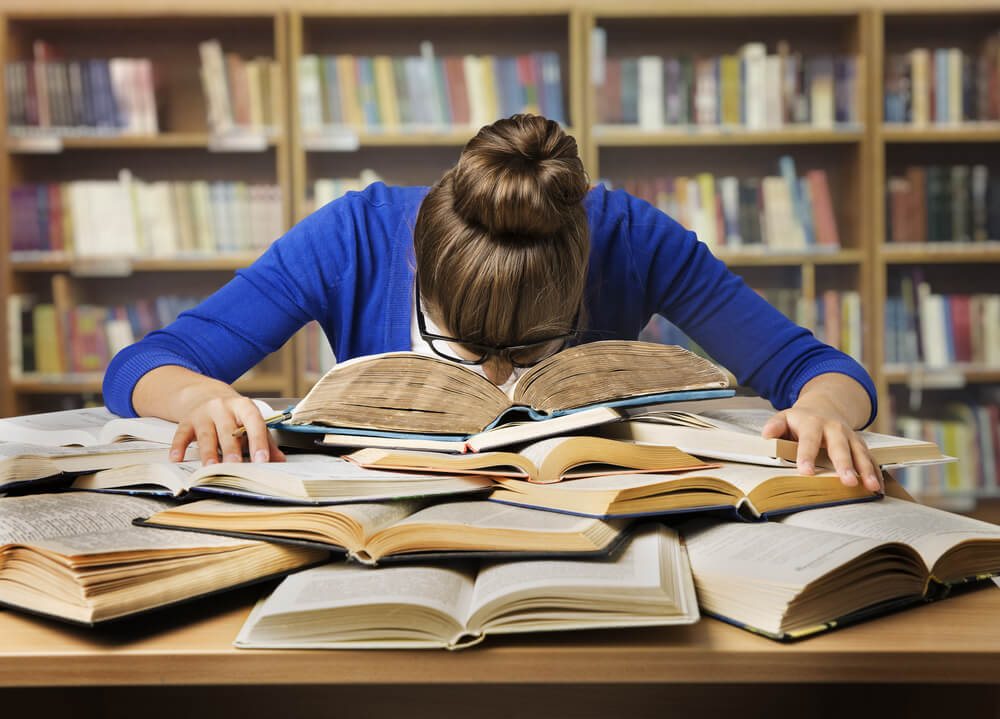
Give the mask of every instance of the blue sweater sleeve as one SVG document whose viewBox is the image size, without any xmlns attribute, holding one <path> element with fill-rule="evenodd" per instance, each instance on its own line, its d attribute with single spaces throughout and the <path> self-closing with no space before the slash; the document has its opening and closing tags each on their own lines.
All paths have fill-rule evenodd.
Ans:
<svg viewBox="0 0 1000 719">
<path fill-rule="evenodd" d="M 876 392 L 871 378 L 860 364 L 840 351 L 820 342 L 807 330 L 793 323 L 746 285 L 742 279 L 728 270 L 693 233 L 648 203 L 621 193 L 628 199 L 626 216 L 638 280 L 645 286 L 648 316 L 658 312 L 675 324 L 708 352 L 710 356 L 732 371 L 740 384 L 748 385 L 780 409 L 788 408 L 795 402 L 803 386 L 812 378 L 825 373 L 842 373 L 856 380 L 868 393 L 872 408 L 866 427 L 876 415 Z"/>
<path fill-rule="evenodd" d="M 310 319 L 326 318 L 329 303 L 342 273 L 354 267 L 356 203 L 337 201 L 311 215 L 278 240 L 250 267 L 237 271 L 234 278 L 192 310 L 184 312 L 166 328 L 152 332 L 138 342 L 122 350 L 114 357 L 105 373 L 103 384 L 104 401 L 110 410 L 122 416 L 137 416 L 131 401 L 136 382 L 147 372 L 164 365 L 177 365 L 228 383 L 234 381 L 268 354 L 277 350 Z M 331 232 L 337 241 L 330 241 Z"/>
</svg>

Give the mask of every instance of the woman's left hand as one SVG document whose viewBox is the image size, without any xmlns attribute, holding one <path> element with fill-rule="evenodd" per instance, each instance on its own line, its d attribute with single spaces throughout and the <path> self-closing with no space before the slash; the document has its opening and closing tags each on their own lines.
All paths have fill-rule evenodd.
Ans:
<svg viewBox="0 0 1000 719">
<path fill-rule="evenodd" d="M 882 492 L 881 472 L 860 435 L 851 427 L 863 425 L 864 419 L 857 421 L 858 415 L 866 418 L 870 408 L 870 402 L 863 388 L 852 379 L 844 375 L 826 374 L 814 378 L 804 386 L 799 398 L 791 408 L 777 413 L 763 427 L 762 436 L 766 438 L 785 438 L 798 440 L 797 469 L 803 475 L 815 474 L 815 462 L 820 449 L 824 447 L 844 486 L 857 486 L 859 480 L 872 492 Z M 869 408 L 859 412 L 860 404 L 867 404 Z"/>
</svg>

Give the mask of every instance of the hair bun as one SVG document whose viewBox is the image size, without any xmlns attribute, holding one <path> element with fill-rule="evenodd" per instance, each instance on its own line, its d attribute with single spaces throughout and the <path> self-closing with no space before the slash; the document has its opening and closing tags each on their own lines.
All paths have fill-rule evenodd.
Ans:
<svg viewBox="0 0 1000 719">
<path fill-rule="evenodd" d="M 581 204 L 588 190 L 588 180 L 578 153 L 576 141 L 562 130 L 557 123 L 537 115 L 519 114 L 484 127 L 466 146 L 451 176 L 455 212 L 468 223 L 482 226 L 491 234 L 535 237 L 552 235 L 564 227 L 571 215 L 582 211 Z"/>
</svg>

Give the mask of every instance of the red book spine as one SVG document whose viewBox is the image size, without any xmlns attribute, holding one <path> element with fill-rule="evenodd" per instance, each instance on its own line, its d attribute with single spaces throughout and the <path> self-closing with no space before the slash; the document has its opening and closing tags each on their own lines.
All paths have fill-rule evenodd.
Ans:
<svg viewBox="0 0 1000 719">
<path fill-rule="evenodd" d="M 814 207 L 814 220 L 817 244 L 825 246 L 839 246 L 840 242 L 827 176 L 825 170 L 809 170 L 806 175 L 809 183 Z"/>
<path fill-rule="evenodd" d="M 970 304 L 970 296 L 956 294 L 949 297 L 948 308 L 951 314 L 951 321 L 956 362 L 971 362 Z"/>
<path fill-rule="evenodd" d="M 458 56 L 446 56 L 444 60 L 445 73 L 452 104 L 453 123 L 457 125 L 470 125 L 470 109 L 465 76 L 463 58 Z"/>
<path fill-rule="evenodd" d="M 53 251 L 61 251 L 65 249 L 64 246 L 63 213 L 61 189 L 59 183 L 49 183 L 47 187 L 48 193 L 48 211 L 49 215 L 48 222 L 49 235 L 48 242 L 49 249 Z"/>
</svg>

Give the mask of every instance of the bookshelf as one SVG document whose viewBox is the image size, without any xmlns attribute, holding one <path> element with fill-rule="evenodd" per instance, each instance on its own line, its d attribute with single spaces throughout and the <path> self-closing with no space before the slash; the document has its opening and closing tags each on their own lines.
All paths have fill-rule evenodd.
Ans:
<svg viewBox="0 0 1000 719">
<path fill-rule="evenodd" d="M 707 171 L 718 177 L 757 178 L 778 174 L 778 157 L 790 155 L 800 175 L 817 168 L 827 173 L 840 243 L 835 250 L 716 247 L 716 254 L 757 289 L 797 291 L 807 308 L 829 291 L 857 293 L 860 300 L 863 361 L 879 386 L 882 411 L 876 430 L 892 431 L 889 407 L 907 408 L 916 397 L 931 413 L 962 397 L 993 397 L 1000 384 L 1000 368 L 965 361 L 931 369 L 886 361 L 887 303 L 901 274 L 921 268 L 936 294 L 997 292 L 1000 236 L 981 243 L 888 243 L 886 181 L 909 166 L 981 164 L 1000 174 L 1000 121 L 912 124 L 884 121 L 886 67 L 889 57 L 920 47 L 957 47 L 970 54 L 1000 25 L 1000 11 L 988 0 L 929 1 L 871 0 L 850 7 L 835 2 L 754 4 L 724 0 L 693 6 L 678 1 L 520 0 L 505 4 L 443 0 L 420 6 L 400 0 L 380 0 L 361 6 L 341 0 L 323 3 L 295 0 L 274 4 L 184 0 L 144 10 L 124 1 L 106 0 L 83 12 L 70 2 L 54 2 L 44 11 L 26 0 L 10 0 L 0 18 L 0 58 L 30 60 L 33 40 L 41 36 L 66 56 L 148 56 L 163 71 L 157 90 L 162 103 L 158 135 L 58 138 L 15 137 L 8 132 L 4 94 L 0 93 L 0 135 L 8 138 L 0 154 L 0 216 L 10 217 L 10 188 L 20 183 L 77 180 L 81 164 L 95 178 L 112 178 L 123 166 L 150 180 L 259 178 L 280 185 L 286 226 L 307 216 L 316 179 L 359 177 L 368 169 L 389 183 L 429 184 L 454 162 L 474 127 L 449 125 L 388 129 L 366 125 L 303 131 L 299 100 L 299 61 L 304 55 L 415 56 L 427 40 L 436 57 L 473 54 L 512 55 L 550 49 L 558 54 L 567 129 L 576 136 L 592 181 L 608 178 L 619 188 L 630 177 L 682 176 Z M 854 57 L 855 103 L 853 121 L 819 125 L 799 122 L 749 129 L 742 123 L 665 124 L 652 128 L 605 122 L 602 94 L 593 82 L 599 61 L 623 56 L 727 55 L 749 43 L 763 43 L 767 53 Z M 0 297 L 27 292 L 51 298 L 54 286 L 69 287 L 81 302 L 113 301 L 152 292 L 209 291 L 255 258 L 255 253 L 197 258 L 147 257 L 111 262 L 103 275 L 95 264 L 52 256 L 10 261 L 11 223 L 3 222 L 0 258 Z M 211 37 L 243 55 L 268 54 L 283 67 L 286 115 L 278 132 L 252 147 L 220 147 L 206 124 L 205 100 L 198 79 L 197 42 Z M 6 414 L 47 408 L 67 399 L 97 395 L 95 378 L 6 381 L 0 390 L 0 409 Z M 303 370 L 304 332 L 241 386 L 247 392 L 295 397 L 317 378 Z M 0 373 L 8 377 L 8 331 L 0 332 Z M 815 330 L 815 317 L 806 312 L 803 319 Z M 604 30 L 604 40 L 595 44 L 595 29 Z"/>
<path fill-rule="evenodd" d="M 5 146 L 0 156 L 4 217 L 11 216 L 11 187 L 41 183 L 68 183 L 81 180 L 114 180 L 125 167 L 137 180 L 156 182 L 260 183 L 280 188 L 280 226 L 287 229 L 291 220 L 291 191 L 287 121 L 278 116 L 273 131 L 256 137 L 221 137 L 210 130 L 199 72 L 199 42 L 217 38 L 225 49 L 247 58 L 262 56 L 274 58 L 282 69 L 287 66 L 287 18 L 284 12 L 219 9 L 172 12 L 135 10 L 46 12 L 28 10 L 8 13 L 0 27 L 0 55 L 5 63 L 33 60 L 36 40 L 48 43 L 62 63 L 117 58 L 149 58 L 155 73 L 157 134 L 52 130 L 23 131 L 7 127 L 8 113 L 3 111 Z M 14 238 L 10 221 L 2 229 L 3 297 L 21 293 L 57 305 L 62 316 L 77 305 L 130 306 L 144 299 L 169 296 L 205 297 L 255 259 L 259 251 L 122 255 L 23 251 L 12 258 Z M 35 372 L 15 376 L 3 384 L 0 403 L 4 414 L 18 414 L 99 399 L 101 372 Z M 241 390 L 251 394 L 286 395 L 293 393 L 294 358 L 290 344 L 237 381 Z M 11 377 L 11 328 L 2 332 L 4 377 Z"/>
</svg>

